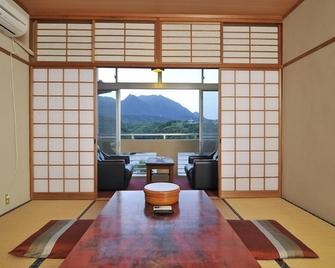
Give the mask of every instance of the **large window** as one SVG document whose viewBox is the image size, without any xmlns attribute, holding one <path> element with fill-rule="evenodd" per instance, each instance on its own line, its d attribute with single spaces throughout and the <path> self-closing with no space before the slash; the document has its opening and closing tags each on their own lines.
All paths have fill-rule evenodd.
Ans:
<svg viewBox="0 0 335 268">
<path fill-rule="evenodd" d="M 98 143 L 105 152 L 112 154 L 121 152 L 130 153 L 130 159 L 135 166 L 134 174 L 138 176 L 145 175 L 145 167 L 144 162 L 147 157 L 158 155 L 167 155 L 174 158 L 178 166 L 178 175 L 185 175 L 183 167 L 188 162 L 188 156 L 197 152 L 209 153 L 217 149 L 218 102 L 217 86 L 218 80 L 218 69 L 164 69 L 160 74 L 148 68 L 100 68 L 98 72 L 98 113 L 99 117 L 98 138 Z"/>
<path fill-rule="evenodd" d="M 122 138 L 127 139 L 198 139 L 199 127 L 199 90 L 125 90 L 121 89 L 121 132 Z"/>
</svg>

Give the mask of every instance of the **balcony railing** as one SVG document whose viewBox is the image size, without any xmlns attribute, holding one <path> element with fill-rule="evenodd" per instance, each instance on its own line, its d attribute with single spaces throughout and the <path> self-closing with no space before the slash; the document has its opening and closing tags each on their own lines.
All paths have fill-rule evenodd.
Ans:
<svg viewBox="0 0 335 268">
<path fill-rule="evenodd" d="M 177 173 L 179 177 L 185 175 L 184 168 L 188 161 L 188 156 L 189 156 L 199 151 L 199 133 L 156 133 L 154 134 L 144 133 L 121 134 L 121 147 L 123 152 L 130 153 L 130 160 L 135 167 L 134 172 L 134 176 L 145 176 L 146 173 L 145 162 L 148 157 L 153 157 L 159 155 L 166 155 L 167 150 L 171 158 L 173 156 L 176 163 Z M 106 152 L 114 155 L 116 146 L 116 135 L 98 135 L 99 146 Z M 218 136 L 205 133 L 208 135 L 203 135 L 205 140 L 216 142 Z"/>
<path fill-rule="evenodd" d="M 121 139 L 165 139 L 163 140 L 170 139 L 197 139 L 199 138 L 199 134 L 197 133 L 160 133 L 150 134 L 136 133 L 132 133 L 130 134 L 121 134 Z"/>
</svg>

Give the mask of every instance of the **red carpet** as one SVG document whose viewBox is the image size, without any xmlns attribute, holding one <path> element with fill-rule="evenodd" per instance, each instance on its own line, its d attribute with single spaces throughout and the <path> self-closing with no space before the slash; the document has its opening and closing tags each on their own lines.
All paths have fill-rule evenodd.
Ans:
<svg viewBox="0 0 335 268">
<path fill-rule="evenodd" d="M 132 177 L 129 183 L 127 190 L 143 190 L 146 183 L 146 178 L 144 177 Z M 175 183 L 179 185 L 182 191 L 183 190 L 192 190 L 191 186 L 190 186 L 186 177 L 180 177 L 176 178 Z M 99 191 L 98 194 L 98 198 L 111 198 L 113 195 L 115 191 Z M 218 195 L 217 191 L 214 191 L 206 190 L 207 195 L 210 196 L 216 196 Z M 157 181 L 154 182 L 158 182 L 158 179 Z"/>
<path fill-rule="evenodd" d="M 133 177 L 130 181 L 127 190 L 143 190 L 146 183 L 146 178 L 144 177 Z M 187 180 L 187 178 L 177 178 L 174 183 L 178 184 L 180 186 L 181 190 L 192 190 L 192 189 Z"/>
</svg>

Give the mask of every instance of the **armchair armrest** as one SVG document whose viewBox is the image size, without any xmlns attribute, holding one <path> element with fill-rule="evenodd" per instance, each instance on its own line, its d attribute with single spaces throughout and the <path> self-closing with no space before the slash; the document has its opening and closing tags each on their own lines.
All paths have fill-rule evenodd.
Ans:
<svg viewBox="0 0 335 268">
<path fill-rule="evenodd" d="M 130 159 L 128 155 L 108 155 L 106 158 L 106 160 L 122 160 L 126 163 L 124 164 L 128 164 L 130 163 Z"/>
<path fill-rule="evenodd" d="M 189 164 L 193 164 L 195 160 L 199 160 L 203 159 L 208 160 L 212 159 L 212 156 L 208 155 L 191 155 L 190 157 L 189 155 L 188 162 Z"/>
</svg>

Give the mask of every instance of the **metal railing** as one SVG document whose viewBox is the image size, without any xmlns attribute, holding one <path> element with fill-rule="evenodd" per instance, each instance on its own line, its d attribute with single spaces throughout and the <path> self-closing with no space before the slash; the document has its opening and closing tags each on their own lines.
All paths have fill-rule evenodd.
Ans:
<svg viewBox="0 0 335 268">
<path fill-rule="evenodd" d="M 131 140 L 138 139 L 162 139 L 166 140 L 167 139 L 197 139 L 199 138 L 199 134 L 197 133 L 156 133 L 152 134 L 146 133 L 145 134 L 141 133 L 133 133 L 129 134 L 121 134 L 121 139 L 133 139 Z"/>
<path fill-rule="evenodd" d="M 170 139 L 199 139 L 199 133 L 152 133 L 154 134 L 148 133 L 126 133 L 122 134 L 121 135 L 121 139 L 165 139 L 163 140 Z M 100 140 L 115 140 L 117 136 L 113 135 L 99 135 L 98 138 Z M 207 140 L 216 140 L 217 138 L 217 134 L 210 134 L 208 135 L 203 135 L 203 138 Z"/>
</svg>

